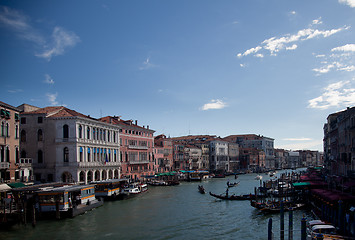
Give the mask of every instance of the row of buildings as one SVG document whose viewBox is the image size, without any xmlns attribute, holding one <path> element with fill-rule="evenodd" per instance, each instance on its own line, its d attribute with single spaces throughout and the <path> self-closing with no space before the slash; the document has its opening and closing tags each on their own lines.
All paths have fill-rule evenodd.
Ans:
<svg viewBox="0 0 355 240">
<path fill-rule="evenodd" d="M 135 180 L 158 173 L 181 170 L 206 170 L 217 173 L 219 172 L 260 171 L 275 169 L 303 167 L 322 164 L 322 154 L 316 151 L 299 151 L 293 152 L 280 149 L 274 149 L 274 139 L 267 137 L 253 134 L 241 135 L 231 135 L 223 138 L 209 135 L 187 136 L 172 138 L 162 135 L 154 136 L 155 131 L 146 126 L 140 126 L 137 121 L 120 119 L 120 116 L 108 116 L 97 119 L 80 113 L 62 106 L 53 106 L 40 108 L 26 104 L 16 107 L 0 101 L 0 121 L 1 125 L 0 146 L 0 180 L 4 182 L 29 181 L 51 182 L 56 181 L 87 183 L 91 181 L 119 178 L 129 178 Z"/>
<path fill-rule="evenodd" d="M 346 177 L 355 178 L 355 106 L 342 111 L 335 113 L 329 115 L 323 129 L 324 131 L 324 138 L 323 142 L 324 148 L 324 164 L 327 171 L 330 176 L 342 176 Z"/>
</svg>

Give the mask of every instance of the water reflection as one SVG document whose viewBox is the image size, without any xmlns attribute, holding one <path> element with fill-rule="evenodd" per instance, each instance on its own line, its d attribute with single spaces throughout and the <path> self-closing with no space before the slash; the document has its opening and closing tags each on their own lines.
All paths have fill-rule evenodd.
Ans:
<svg viewBox="0 0 355 240">
<path fill-rule="evenodd" d="M 25 235 L 27 239 L 97 239 L 201 239 L 266 239 L 267 233 L 267 225 L 269 218 L 273 219 L 274 237 L 279 236 L 280 223 L 279 214 L 260 214 L 258 210 L 251 207 L 249 201 L 228 201 L 218 200 L 208 194 L 199 194 L 198 187 L 201 182 L 183 183 L 177 186 L 163 187 L 150 187 L 149 191 L 138 197 L 122 201 L 106 202 L 104 206 L 72 219 L 45 221 L 39 221 L 35 229 L 30 226 L 16 226 L 13 230 L 1 232 L 2 239 L 23 239 Z M 241 175 L 237 178 L 240 182 L 239 186 L 230 189 L 230 194 L 251 194 L 260 183 L 254 179 L 257 174 Z M 225 192 L 227 181 L 234 182 L 234 176 L 224 179 L 213 179 L 202 182 L 207 192 L 211 191 L 218 194 Z M 305 211 L 294 211 L 294 229 L 299 230 L 294 233 L 294 239 L 300 239 L 300 221 Z M 287 230 L 289 214 L 285 213 L 285 229 Z M 265 181 L 269 176 L 263 175 Z"/>
</svg>

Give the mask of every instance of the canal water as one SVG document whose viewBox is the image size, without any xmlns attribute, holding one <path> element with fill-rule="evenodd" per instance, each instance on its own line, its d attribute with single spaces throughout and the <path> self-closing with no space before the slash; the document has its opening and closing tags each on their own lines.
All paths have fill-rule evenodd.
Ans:
<svg viewBox="0 0 355 240">
<path fill-rule="evenodd" d="M 106 202 L 103 206 L 71 219 L 43 221 L 38 221 L 34 229 L 31 224 L 14 226 L 9 230 L 0 232 L 0 239 L 48 239 L 52 240 L 61 239 L 172 239 L 267 239 L 267 231 L 269 218 L 273 219 L 273 227 L 274 239 L 280 239 L 280 214 L 262 214 L 251 206 L 249 201 L 228 201 L 218 200 L 208 194 L 199 194 L 198 185 L 202 183 L 206 191 L 220 194 L 226 191 L 227 182 L 241 181 L 237 187 L 230 188 L 229 194 L 246 194 L 254 192 L 254 187 L 259 186 L 259 181 L 255 179 L 256 174 L 240 175 L 236 181 L 233 176 L 222 179 L 212 179 L 200 182 L 182 182 L 179 186 L 159 187 L 150 187 L 148 191 L 135 198 L 121 201 Z M 293 212 L 294 218 L 294 239 L 300 239 L 301 219 L 303 215 L 309 214 L 301 209 Z M 285 212 L 285 239 L 288 239 L 288 213 Z M 267 175 L 262 174 L 264 180 L 270 179 Z M 279 175 L 286 171 L 281 171 L 275 175 Z"/>
</svg>

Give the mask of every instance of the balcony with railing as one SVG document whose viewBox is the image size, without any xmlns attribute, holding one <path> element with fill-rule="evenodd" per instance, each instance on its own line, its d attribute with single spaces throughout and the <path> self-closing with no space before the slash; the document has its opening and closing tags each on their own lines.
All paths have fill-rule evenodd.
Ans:
<svg viewBox="0 0 355 240">
<path fill-rule="evenodd" d="M 75 165 L 82 168 L 99 167 L 108 166 L 113 167 L 117 167 L 121 165 L 121 163 L 119 162 L 106 162 L 101 161 L 97 162 L 79 162 L 75 163 L 78 165 Z"/>
<path fill-rule="evenodd" d="M 129 164 L 148 164 L 149 162 L 148 158 L 147 160 L 142 160 L 136 159 L 134 160 L 129 160 Z"/>
<path fill-rule="evenodd" d="M 8 169 L 10 167 L 10 163 L 8 162 L 0 162 L 0 169 Z"/>
<path fill-rule="evenodd" d="M 16 165 L 20 166 L 21 167 L 32 167 L 33 159 L 31 158 L 20 158 L 17 162 L 16 160 Z"/>
<path fill-rule="evenodd" d="M 131 149 L 144 150 L 148 150 L 148 146 L 133 145 L 128 145 L 128 148 Z"/>
</svg>

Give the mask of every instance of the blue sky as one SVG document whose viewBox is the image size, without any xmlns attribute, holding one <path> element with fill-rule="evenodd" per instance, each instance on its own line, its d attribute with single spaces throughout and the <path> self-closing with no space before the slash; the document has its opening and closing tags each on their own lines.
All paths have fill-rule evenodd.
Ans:
<svg viewBox="0 0 355 240">
<path fill-rule="evenodd" d="M 208 134 L 222 137 L 233 134 L 258 134 L 274 138 L 276 148 L 322 150 L 323 126 L 328 115 L 355 105 L 355 0 L 266 0 L 231 1 L 187 0 L 171 1 L 155 0 L 127 1 L 113 0 L 39 1 L 0 0 L 0 57 L 1 101 L 16 106 L 25 103 L 41 107 L 56 105 L 63 105 L 82 113 L 95 117 L 118 115 L 125 119 L 137 119 L 139 125 L 148 125 L 159 134 L 163 133 L 172 137 L 191 134 Z"/>
</svg>

